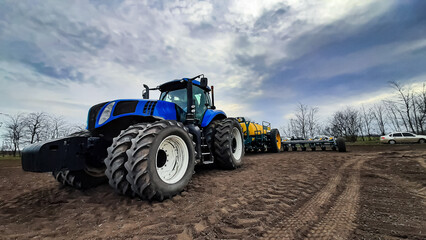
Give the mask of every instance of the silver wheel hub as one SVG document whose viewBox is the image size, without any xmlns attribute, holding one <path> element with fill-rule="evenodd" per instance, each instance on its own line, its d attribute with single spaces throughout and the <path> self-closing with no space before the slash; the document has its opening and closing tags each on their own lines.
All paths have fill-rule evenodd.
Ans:
<svg viewBox="0 0 426 240">
<path fill-rule="evenodd" d="M 180 137 L 176 135 L 170 135 L 161 142 L 156 154 L 156 169 L 159 177 L 163 181 L 168 184 L 172 184 L 176 183 L 182 179 L 186 172 L 188 168 L 189 160 L 189 153 L 187 145 L 184 140 Z"/>
<path fill-rule="evenodd" d="M 240 160 L 240 159 L 242 155 L 243 146 L 241 134 L 238 128 L 234 127 L 232 130 L 232 135 L 231 148 L 233 156 L 236 160 Z"/>
</svg>

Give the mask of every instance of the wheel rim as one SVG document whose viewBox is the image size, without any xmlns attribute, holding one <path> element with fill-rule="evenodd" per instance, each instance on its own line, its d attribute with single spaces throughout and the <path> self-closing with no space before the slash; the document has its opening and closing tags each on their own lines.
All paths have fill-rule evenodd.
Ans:
<svg viewBox="0 0 426 240">
<path fill-rule="evenodd" d="M 240 132 L 238 129 L 239 128 L 234 127 L 232 131 L 232 135 L 231 148 L 233 156 L 236 160 L 239 160 L 241 158 L 242 152 L 242 140 Z"/>
<path fill-rule="evenodd" d="M 180 136 L 172 135 L 165 138 L 160 144 L 156 154 L 156 168 L 158 175 L 162 181 L 168 184 L 172 184 L 176 183 L 182 179 L 185 174 L 188 167 L 189 161 L 189 153 L 187 145 L 184 140 Z"/>
<path fill-rule="evenodd" d="M 391 141 L 388 143 L 392 144 L 395 144 L 395 141 Z"/>
<path fill-rule="evenodd" d="M 276 137 L 277 143 L 277 147 L 279 151 L 281 148 L 281 138 L 279 134 L 278 133 Z"/>
</svg>

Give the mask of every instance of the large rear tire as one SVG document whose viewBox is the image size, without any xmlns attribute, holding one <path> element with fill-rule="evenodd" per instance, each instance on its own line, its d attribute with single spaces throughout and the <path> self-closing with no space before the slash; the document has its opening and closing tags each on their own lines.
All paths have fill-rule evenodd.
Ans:
<svg viewBox="0 0 426 240">
<path fill-rule="evenodd" d="M 217 123 L 216 127 L 216 131 L 214 137 L 214 157 L 215 161 L 219 167 L 226 169 L 236 169 L 242 165 L 242 160 L 245 151 L 244 146 L 243 134 L 241 126 L 237 120 L 233 118 L 227 118 Z"/>
<path fill-rule="evenodd" d="M 127 181 L 126 177 L 128 173 L 124 165 L 127 162 L 128 158 L 126 151 L 132 146 L 131 140 L 135 138 L 138 135 L 139 131 L 145 129 L 147 123 L 142 123 L 133 125 L 122 131 L 118 136 L 113 139 L 113 144 L 107 149 L 108 155 L 104 160 L 106 167 L 105 174 L 109 180 L 109 185 L 114 188 L 117 193 L 121 195 L 132 195 L 131 183 Z"/>
<path fill-rule="evenodd" d="M 188 128 L 179 122 L 173 121 L 159 121 L 152 124 L 148 124 L 144 130 L 139 132 L 138 136 L 132 140 L 132 146 L 127 152 L 128 160 L 125 164 L 127 172 L 127 181 L 131 183 L 132 191 L 142 199 L 147 200 L 151 200 L 155 199 L 161 201 L 164 199 L 170 198 L 179 193 L 187 186 L 193 174 L 195 162 L 195 144 L 192 140 L 192 135 L 188 133 Z"/>
<path fill-rule="evenodd" d="M 205 139 L 207 144 L 209 148 L 211 153 L 214 154 L 214 136 L 216 132 L 216 125 L 217 125 L 219 121 L 212 121 L 205 129 Z"/>
<path fill-rule="evenodd" d="M 281 144 L 281 139 L 280 134 L 278 130 L 279 129 L 272 129 L 270 133 L 270 147 L 271 145 L 270 151 L 274 153 L 276 153 L 280 152 L 282 143 Z"/>
</svg>

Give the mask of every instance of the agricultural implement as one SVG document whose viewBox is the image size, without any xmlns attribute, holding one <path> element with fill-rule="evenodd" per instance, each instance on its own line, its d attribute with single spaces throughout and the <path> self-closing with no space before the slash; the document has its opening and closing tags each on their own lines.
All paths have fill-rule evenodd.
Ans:
<svg viewBox="0 0 426 240">
<path fill-rule="evenodd" d="M 316 149 L 320 149 L 324 151 L 329 147 L 330 149 L 334 151 L 338 150 L 340 152 L 346 152 L 346 147 L 345 140 L 342 138 L 327 137 L 329 138 L 312 139 L 306 140 L 291 140 L 283 139 L 282 143 L 283 149 L 283 151 L 289 151 L 290 148 L 292 151 L 296 151 L 299 147 L 302 151 L 306 151 L 309 147 L 312 151 L 316 151 Z"/>
<path fill-rule="evenodd" d="M 264 152 L 268 151 L 278 153 L 281 149 L 281 137 L 278 129 L 271 129 L 271 123 L 264 121 L 260 124 L 247 120 L 243 117 L 236 117 L 241 126 L 243 132 L 245 149 L 248 152 Z"/>
<path fill-rule="evenodd" d="M 86 188 L 95 186 L 107 180 L 118 194 L 134 196 L 149 200 L 161 200 L 172 197 L 181 192 L 191 179 L 196 164 L 209 164 L 213 163 L 225 169 L 234 169 L 241 166 L 244 154 L 243 133 L 240 125 L 236 119 L 227 117 L 225 113 L 214 106 L 213 86 L 210 88 L 203 74 L 192 78 L 185 78 L 168 82 L 152 89 L 144 84 L 143 99 L 133 99 L 117 100 L 101 103 L 91 107 L 88 113 L 87 131 L 79 132 L 64 138 L 34 144 L 25 148 L 22 153 L 22 166 L 25 171 L 38 172 L 52 172 L 54 177 L 63 184 L 79 188 Z M 149 92 L 153 90 L 160 90 L 160 100 L 149 100 Z"/>
</svg>

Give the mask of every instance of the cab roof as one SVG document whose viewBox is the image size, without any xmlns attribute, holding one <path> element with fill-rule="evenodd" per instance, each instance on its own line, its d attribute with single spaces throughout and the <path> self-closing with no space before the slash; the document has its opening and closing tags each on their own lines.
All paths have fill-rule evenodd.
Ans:
<svg viewBox="0 0 426 240">
<path fill-rule="evenodd" d="M 179 79 L 170 81 L 158 86 L 158 89 L 162 92 L 175 90 L 179 89 L 186 88 L 188 80 L 187 78 L 182 78 L 184 79 Z M 201 87 L 200 81 L 194 80 L 191 82 L 205 91 L 210 92 L 211 90 L 209 86 L 203 87 Z"/>
</svg>

